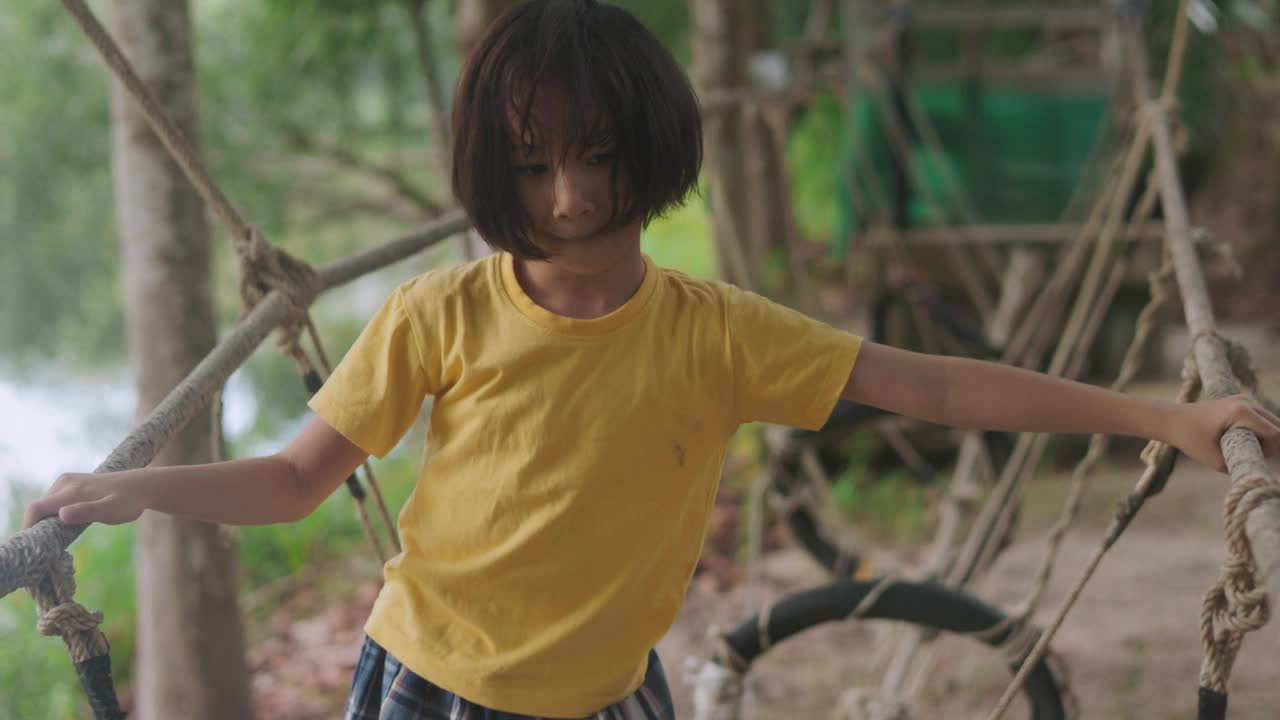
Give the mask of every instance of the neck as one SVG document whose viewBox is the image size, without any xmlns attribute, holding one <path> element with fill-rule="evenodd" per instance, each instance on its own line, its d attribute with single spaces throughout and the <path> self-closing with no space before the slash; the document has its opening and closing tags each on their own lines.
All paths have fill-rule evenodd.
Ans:
<svg viewBox="0 0 1280 720">
<path fill-rule="evenodd" d="M 602 257 L 591 258 L 592 262 L 585 262 L 568 254 L 541 261 L 514 258 L 515 272 L 523 290 L 534 302 L 557 315 L 578 319 L 592 319 L 604 316 L 623 306 L 641 287 L 647 269 L 637 240 L 623 247 L 616 247 Z"/>
</svg>

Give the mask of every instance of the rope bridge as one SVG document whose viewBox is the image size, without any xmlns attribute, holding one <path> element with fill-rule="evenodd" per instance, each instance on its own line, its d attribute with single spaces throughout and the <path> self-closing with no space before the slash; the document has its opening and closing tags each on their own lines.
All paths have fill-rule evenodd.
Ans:
<svg viewBox="0 0 1280 720">
<path fill-rule="evenodd" d="M 280 329 L 278 341 L 314 390 L 323 379 L 299 341 L 304 333 L 311 337 L 326 373 L 330 370 L 307 310 L 321 293 L 410 256 L 467 229 L 465 218 L 456 210 L 416 232 L 316 269 L 275 248 L 242 216 L 214 182 L 190 144 L 172 124 L 83 0 L 63 0 L 63 5 L 137 103 L 153 129 L 210 208 L 226 226 L 241 267 L 241 295 L 246 311 L 236 326 L 94 471 L 107 473 L 148 465 L 162 446 L 215 397 L 229 377 L 275 329 Z M 1261 625 L 1268 617 L 1267 595 L 1280 593 L 1280 486 L 1268 470 L 1255 436 L 1245 430 L 1232 430 L 1221 439 L 1233 483 L 1226 502 L 1230 556 L 1220 579 L 1207 594 L 1202 629 L 1207 654 L 1201 680 L 1203 705 L 1225 712 L 1227 676 L 1244 633 Z M 1131 187 L 1149 140 L 1155 151 L 1158 188 L 1166 220 L 1168 251 L 1182 294 L 1193 341 L 1181 400 L 1192 401 L 1199 394 L 1216 399 L 1239 392 L 1242 376 L 1247 374 L 1247 356 L 1218 336 L 1190 230 L 1169 128 L 1171 86 L 1167 83 L 1160 100 L 1152 102 L 1142 62 L 1140 30 L 1132 23 L 1127 37 L 1136 68 L 1138 101 L 1145 111 L 1123 174 Z M 86 527 L 48 518 L 0 544 L 0 598 L 20 588 L 29 589 L 39 608 L 39 632 L 60 635 L 66 644 L 97 718 L 123 718 L 111 679 L 108 643 L 97 627 L 103 618 L 74 602 L 75 578 L 68 547 Z M 1096 253 L 1089 276 L 1098 301 L 1079 306 L 1070 324 L 1072 335 L 1092 334 L 1118 275 L 1102 276 L 1104 253 Z M 1121 529 L 1171 469 L 1173 453 L 1166 447 L 1148 453 L 1152 464 L 1116 524 Z M 964 578 L 981 562 L 986 549 L 977 545 L 950 569 Z M 1079 362 L 1081 355 L 1062 348 L 1054 361 L 1059 375 Z M 1114 238 L 1119 229 L 1113 213 L 1101 235 Z M 1042 634 L 1031 655 L 1044 652 L 1053 630 Z M 1149 213 L 1155 194 L 1148 191 L 1141 214 Z M 1083 249 L 1069 256 L 1078 267 L 1084 259 Z M 1166 273 L 1153 279 L 1153 296 L 1157 293 Z M 1081 234 L 1082 238 L 1098 230 L 1096 219 Z M 1185 1 L 1179 29 L 1185 38 Z M 1051 312 L 1045 302 L 1031 314 Z M 1082 466 L 1097 456 L 1092 447 Z M 991 716 L 1000 717 L 1007 700 Z M 379 498 L 383 520 L 390 520 Z M 355 495 L 358 482 L 347 481 Z M 1110 536 L 1099 555 L 1115 540 Z M 369 530 L 380 556 L 383 551 Z M 1022 448 L 1024 460 L 1033 448 Z M 1015 678 L 1010 695 L 1022 679 Z"/>
</svg>

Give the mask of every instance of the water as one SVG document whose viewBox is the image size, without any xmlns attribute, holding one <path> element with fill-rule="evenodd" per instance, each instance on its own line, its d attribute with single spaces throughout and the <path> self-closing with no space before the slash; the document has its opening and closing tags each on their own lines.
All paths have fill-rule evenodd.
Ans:
<svg viewBox="0 0 1280 720">
<path fill-rule="evenodd" d="M 8 526 L 13 488 L 19 487 L 35 492 L 47 489 L 62 472 L 89 472 L 99 465 L 132 428 L 135 403 L 131 376 L 126 369 L 118 369 L 88 378 L 44 372 L 39 378 L 21 380 L 0 375 L 0 528 L 8 533 L 17 529 Z M 246 382 L 236 373 L 229 381 L 223 399 L 224 432 L 232 439 L 250 430 L 257 404 Z"/>
<path fill-rule="evenodd" d="M 8 525 L 14 486 L 35 492 L 44 491 L 64 472 L 91 472 L 132 430 L 135 402 L 131 372 L 123 367 L 86 376 L 52 366 L 33 377 L 6 375 L 0 364 L 0 532 L 0 540 L 17 529 Z M 367 319 L 379 308 L 395 285 L 422 271 L 422 265 L 414 263 L 402 263 L 372 275 L 366 276 L 323 296 L 315 309 L 318 323 L 341 318 Z M 259 406 L 249 382 L 238 372 L 232 375 L 223 394 L 223 432 L 230 441 L 241 443 L 249 433 Z M 306 421 L 301 415 L 296 425 L 283 428 L 280 436 L 238 448 L 249 455 L 273 452 Z"/>
</svg>

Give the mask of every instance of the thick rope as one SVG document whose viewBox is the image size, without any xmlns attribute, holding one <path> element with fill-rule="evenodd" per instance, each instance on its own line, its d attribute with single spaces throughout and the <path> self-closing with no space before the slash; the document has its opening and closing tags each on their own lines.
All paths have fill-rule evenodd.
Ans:
<svg viewBox="0 0 1280 720">
<path fill-rule="evenodd" d="M 1280 502 L 1271 502 L 1277 482 L 1262 453 L 1256 436 L 1246 430 L 1237 428 L 1227 431 L 1219 443 L 1233 482 L 1225 511 L 1230 519 L 1227 530 L 1231 554 L 1224 572 L 1227 604 L 1236 604 L 1236 611 L 1224 613 L 1225 635 L 1214 634 L 1205 658 L 1201 676 L 1220 689 L 1202 687 L 1200 692 L 1214 695 L 1225 705 L 1225 686 L 1243 628 L 1254 622 L 1247 617 L 1258 612 L 1248 589 L 1255 577 L 1254 564 L 1265 569 L 1264 583 L 1272 592 L 1280 591 Z M 1191 350 L 1207 397 L 1220 398 L 1239 392 L 1242 380 L 1247 383 L 1252 379 L 1238 376 L 1247 369 L 1242 350 L 1221 341 L 1216 334 L 1212 305 L 1200 264 L 1191 241 L 1188 212 L 1175 157 L 1175 141 L 1164 113 L 1153 113 L 1153 143 L 1161 191 L 1161 200 L 1167 223 L 1169 251 L 1175 263 L 1188 326 L 1193 335 Z M 1126 47 L 1135 70 L 1134 96 L 1139 103 L 1147 102 L 1151 94 L 1142 47 L 1142 30 L 1139 22 L 1131 21 L 1125 25 Z M 1209 590 L 1206 614 L 1216 614 L 1220 591 Z M 1187 2 L 1184 0 L 1178 22 L 1185 23 Z M 1256 499 L 1240 500 L 1258 492 Z M 1249 512 L 1258 518 L 1246 522 Z"/>
<path fill-rule="evenodd" d="M 1233 483 L 1224 501 L 1224 524 L 1228 555 L 1215 582 L 1206 593 L 1202 606 L 1201 631 L 1205 654 L 1200 673 L 1200 686 L 1225 695 L 1227 684 L 1244 635 L 1265 625 L 1271 616 L 1266 590 L 1257 585 L 1257 569 L 1247 531 L 1247 518 L 1264 502 L 1280 499 L 1280 484 L 1270 477 L 1256 476 Z M 1257 395 L 1256 375 L 1246 349 L 1209 331 L 1192 338 L 1193 348 L 1201 336 L 1210 336 L 1224 345 L 1232 372 L 1251 394 Z M 1197 369 L 1196 382 L 1200 377 Z"/>
<path fill-rule="evenodd" d="M 311 325 L 305 310 L 327 282 L 320 273 L 270 245 L 246 223 L 211 178 L 188 141 L 167 118 L 118 47 L 82 0 L 64 0 L 63 5 L 102 55 L 104 60 L 132 95 L 160 139 L 204 199 L 226 225 L 243 268 L 241 292 L 247 311 L 233 334 L 221 342 L 149 415 L 142 427 L 126 438 L 96 472 L 144 466 L 220 389 L 228 376 L 239 367 L 271 328 L 283 325 L 282 344 L 295 347 L 300 328 Z M 102 615 L 88 612 L 72 601 L 75 587 L 74 570 L 65 549 L 86 526 L 68 526 L 53 518 L 44 520 L 0 546 L 0 597 L 19 587 L 29 587 L 38 607 L 40 632 L 60 634 L 77 664 L 109 655 L 107 639 L 96 629 Z M 96 688 L 86 687 L 96 712 L 103 717 L 119 715 L 109 678 Z M 397 240 L 394 253 L 423 239 L 411 237 Z M 348 268 L 339 268 L 328 281 L 334 285 Z M 452 217 L 440 224 L 450 228 L 461 219 Z M 424 246 L 450 235 L 452 231 L 428 239 Z M 354 260 L 374 264 L 359 255 Z"/>
<path fill-rule="evenodd" d="M 143 467 L 151 462 L 162 447 L 198 413 L 282 320 L 286 312 L 286 300 L 281 293 L 272 293 L 232 329 L 218 344 L 95 469 L 97 473 L 118 471 Z M 47 518 L 9 538 L 0 547 L 0 598 L 19 589 L 36 585 L 56 563 L 60 555 L 88 526 L 63 524 L 55 518 Z M 453 213 L 429 224 L 420 231 L 353 255 L 320 268 L 318 273 L 326 290 L 392 264 L 465 230 L 466 222 L 461 213 Z"/>
<path fill-rule="evenodd" d="M 147 88 L 117 44 L 106 31 L 84 0 L 61 0 L 64 7 L 99 52 L 108 68 L 114 73 L 134 99 L 153 130 L 185 173 L 197 191 L 226 227 L 238 253 L 242 255 L 242 247 L 252 243 L 252 233 L 248 223 L 222 192 L 204 166 L 192 144 L 166 116 L 159 103 Z"/>
<path fill-rule="evenodd" d="M 94 472 L 110 472 L 142 467 L 151 462 L 165 444 L 193 419 L 274 328 L 285 319 L 289 302 L 282 292 L 272 292 L 240 322 L 151 412 L 144 421 L 113 450 Z M 87 526 L 64 524 L 55 517 L 45 519 L 0 544 L 0 598 L 22 587 L 29 588 L 42 618 L 52 613 L 53 617 L 41 623 L 41 629 L 60 629 L 72 659 L 78 663 L 106 659 L 110 647 L 98 628 L 87 628 L 82 614 L 73 610 L 54 610 L 71 605 L 75 587 L 72 564 L 65 550 Z M 428 225 L 423 230 L 343 259 L 321 269 L 318 274 L 325 288 L 333 287 L 390 264 L 454 235 L 467 226 L 461 213 L 453 213 Z M 90 700 L 100 718 L 121 717 L 108 681 L 97 678 Z"/>
<path fill-rule="evenodd" d="M 1225 695 L 1228 681 L 1244 635 L 1265 625 L 1270 620 L 1270 607 L 1265 589 L 1257 586 L 1255 563 L 1246 529 L 1247 517 L 1264 502 L 1280 499 L 1280 485 L 1268 478 L 1255 478 L 1233 485 L 1227 496 L 1224 511 L 1229 554 L 1216 581 L 1206 594 L 1202 607 L 1201 630 L 1205 655 L 1200 674 L 1200 685 Z"/>
<path fill-rule="evenodd" d="M 101 612 L 89 612 L 82 606 L 72 601 L 76 588 L 72 558 L 69 553 L 62 552 L 52 571 L 31 588 L 36 597 L 39 611 L 38 628 L 43 635 L 58 635 L 63 638 L 73 662 L 81 663 L 93 658 L 106 655 L 109 651 L 109 646 L 104 635 L 97 629 L 103 618 Z"/>
</svg>

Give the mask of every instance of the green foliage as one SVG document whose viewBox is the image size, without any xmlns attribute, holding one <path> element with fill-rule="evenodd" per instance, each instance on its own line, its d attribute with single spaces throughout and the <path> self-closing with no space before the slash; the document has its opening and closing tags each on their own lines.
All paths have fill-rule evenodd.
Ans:
<svg viewBox="0 0 1280 720">
<path fill-rule="evenodd" d="M 328 257 L 404 228 L 424 216 L 369 166 L 401 174 L 430 197 L 444 196 L 438 169 L 425 153 L 428 121 L 414 39 L 403 2 L 312 2 L 216 3 L 193 5 L 202 133 L 200 138 L 211 172 L 234 204 L 275 242 L 304 257 Z M 0 134 L 7 140 L 0 150 L 0 245 L 0 352 L 10 364 L 38 364 L 55 355 L 71 366 L 99 367 L 123 360 L 124 342 L 110 168 L 110 125 L 106 73 L 96 52 L 57 4 L 22 1 L 0 24 Z M 427 5 L 432 46 L 446 86 L 456 70 L 447 6 L 437 1 Z M 234 265 L 226 261 L 228 244 L 220 231 L 213 238 L 220 271 L 216 284 L 228 321 L 235 315 Z M 342 150 L 369 162 L 363 170 L 343 159 Z"/>
<path fill-rule="evenodd" d="M 708 277 L 715 275 L 715 257 L 710 231 L 710 216 L 703 204 L 696 199 L 653 223 L 642 233 L 642 248 L 660 265 L 679 269 L 693 276 Z"/>
<path fill-rule="evenodd" d="M 0 24 L 0 138 L 0 243 L 0 347 L 10 361 L 32 363 L 51 356 L 74 357 L 88 347 L 95 359 L 110 360 L 122 357 L 121 322 L 118 313 L 114 234 L 110 186 L 107 90 L 91 48 L 81 39 L 56 3 L 20 2 Z"/>
<path fill-rule="evenodd" d="M 691 51 L 689 39 L 688 4 L 687 0 L 613 0 L 612 4 L 618 5 L 637 17 L 663 44 L 680 62 L 687 65 L 691 60 Z"/>
<path fill-rule="evenodd" d="M 919 539 L 925 530 L 929 498 L 913 474 L 907 468 L 897 468 L 888 472 L 878 473 L 871 469 L 870 460 L 877 447 L 876 435 L 870 431 L 860 431 L 852 434 L 846 446 L 850 464 L 832 482 L 831 493 L 844 520 L 857 527 L 864 528 L 879 536 L 894 539 Z"/>
<path fill-rule="evenodd" d="M 841 181 L 839 168 L 834 166 L 834 159 L 846 156 L 846 133 L 843 128 L 845 115 L 839 101 L 829 94 L 823 94 L 796 124 L 789 135 L 786 153 L 786 159 L 797 223 L 803 236 L 813 241 L 830 242 L 842 234 L 840 224 L 842 199 L 849 195 L 848 183 Z"/>
</svg>

